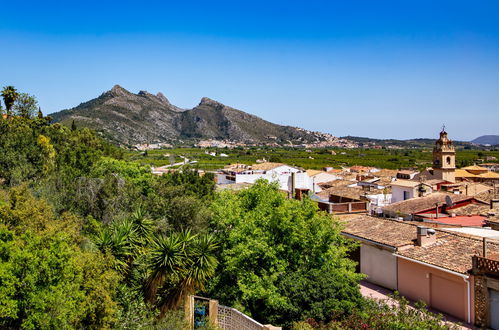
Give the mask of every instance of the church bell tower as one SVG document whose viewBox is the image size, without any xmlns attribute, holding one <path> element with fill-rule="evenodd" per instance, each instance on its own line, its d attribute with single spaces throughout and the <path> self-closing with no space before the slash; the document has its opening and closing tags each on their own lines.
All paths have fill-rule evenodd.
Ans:
<svg viewBox="0 0 499 330">
<path fill-rule="evenodd" d="M 445 127 L 444 125 L 440 134 L 440 138 L 435 142 L 435 146 L 433 150 L 433 169 L 434 177 L 438 179 L 445 180 L 454 183 L 455 181 L 455 148 L 451 140 L 448 139 L 447 132 L 445 131 Z"/>
</svg>

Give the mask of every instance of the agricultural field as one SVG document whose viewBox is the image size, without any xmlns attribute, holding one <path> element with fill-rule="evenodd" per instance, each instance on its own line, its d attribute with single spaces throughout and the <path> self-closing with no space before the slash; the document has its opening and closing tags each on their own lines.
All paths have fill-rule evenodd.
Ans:
<svg viewBox="0 0 499 330">
<path fill-rule="evenodd" d="M 422 169 L 431 166 L 432 149 L 339 149 L 335 148 L 307 150 L 303 149 L 281 148 L 251 147 L 230 149 L 222 148 L 179 148 L 152 150 L 146 152 L 130 151 L 125 155 L 126 159 L 137 163 L 156 167 L 183 162 L 183 157 L 195 162 L 194 167 L 205 170 L 213 170 L 221 168 L 228 164 L 235 163 L 253 164 L 259 159 L 275 162 L 280 162 L 308 169 L 321 169 L 327 166 L 338 168 L 356 165 L 393 169 L 410 168 Z M 499 159 L 499 150 L 462 150 L 457 150 L 457 166 L 461 167 L 484 162 L 487 156 L 493 156 Z M 224 154 L 228 156 L 223 158 L 219 155 Z M 216 152 L 216 156 L 209 155 Z"/>
</svg>

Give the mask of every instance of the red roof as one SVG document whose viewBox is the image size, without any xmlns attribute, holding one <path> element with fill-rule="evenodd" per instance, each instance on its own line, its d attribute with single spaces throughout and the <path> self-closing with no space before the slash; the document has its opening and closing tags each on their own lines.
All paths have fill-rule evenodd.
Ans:
<svg viewBox="0 0 499 330">
<path fill-rule="evenodd" d="M 474 215 L 470 216 L 465 216 L 445 217 L 433 218 L 432 220 L 440 223 L 452 225 L 458 225 L 466 227 L 472 226 L 475 227 L 481 227 L 485 225 L 485 221 L 486 217 L 477 215 Z"/>
</svg>

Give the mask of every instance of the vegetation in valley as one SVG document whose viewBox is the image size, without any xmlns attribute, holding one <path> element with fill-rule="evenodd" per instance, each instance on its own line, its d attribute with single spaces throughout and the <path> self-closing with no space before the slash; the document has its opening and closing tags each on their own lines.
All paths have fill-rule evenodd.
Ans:
<svg viewBox="0 0 499 330">
<path fill-rule="evenodd" d="M 357 165 L 392 169 L 411 168 L 422 169 L 431 166 L 432 157 L 431 148 L 419 149 L 340 149 L 336 148 L 320 149 L 310 149 L 258 147 L 251 147 L 245 148 L 239 147 L 234 149 L 200 148 L 178 148 L 155 150 L 149 150 L 145 153 L 137 151 L 127 151 L 124 157 L 128 160 L 140 164 L 158 167 L 182 162 L 183 160 L 180 156 L 186 157 L 190 161 L 194 161 L 197 168 L 207 170 L 213 170 L 222 168 L 226 165 L 234 163 L 254 164 L 258 159 L 276 162 L 280 162 L 309 169 L 321 169 L 325 167 L 331 167 L 338 168 Z M 457 166 L 461 167 L 486 162 L 486 156 L 499 158 L 499 150 L 461 149 L 457 149 Z M 209 154 L 216 153 L 215 157 Z M 227 155 L 227 157 L 221 156 L 221 154 Z"/>
<path fill-rule="evenodd" d="M 354 271 L 356 265 L 346 257 L 353 245 L 340 235 L 341 225 L 337 220 L 319 212 L 316 205 L 310 200 L 299 201 L 286 199 L 276 186 L 262 181 L 243 192 L 215 192 L 213 176 L 209 173 L 202 175 L 188 168 L 158 177 L 151 174 L 147 160 L 157 156 L 154 151 L 140 158 L 103 140 L 91 129 L 50 124 L 50 118 L 44 116 L 33 97 L 17 92 L 13 87 L 3 89 L 4 108 L 0 124 L 0 328 L 11 329 L 65 328 L 178 329 L 185 325 L 182 309 L 184 298 L 193 293 L 219 299 L 222 304 L 235 307 L 262 322 L 289 327 L 295 322 L 307 320 L 307 325 L 336 324 L 342 327 L 356 327 L 357 323 L 379 318 L 379 311 L 361 297 L 358 285 L 361 276 Z M 228 152 L 248 152 L 243 149 Z"/>
</svg>

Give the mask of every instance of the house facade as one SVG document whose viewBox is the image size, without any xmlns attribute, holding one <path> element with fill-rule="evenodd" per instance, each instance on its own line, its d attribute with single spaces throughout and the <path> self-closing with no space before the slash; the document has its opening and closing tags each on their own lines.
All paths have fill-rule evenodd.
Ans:
<svg viewBox="0 0 499 330">
<path fill-rule="evenodd" d="M 397 180 L 391 183 L 392 194 L 392 198 L 391 202 L 394 203 L 418 197 L 422 197 L 427 195 L 433 192 L 432 186 L 426 183 L 422 182 L 406 180 Z"/>
<path fill-rule="evenodd" d="M 473 260 L 482 250 L 482 239 L 438 229 L 433 229 L 407 222 L 367 216 L 360 216 L 353 219 L 346 220 L 343 235 L 358 242 L 360 246 L 353 259 L 360 263 L 359 271 L 367 275 L 367 281 L 399 292 L 402 296 L 415 301 L 423 301 L 430 307 L 471 324 L 477 320 L 477 325 L 485 319 L 489 326 L 494 324 L 495 311 L 499 306 L 494 300 L 498 292 L 495 280 L 479 279 L 473 271 Z M 489 242 L 488 249 L 489 258 L 495 255 L 499 256 L 499 244 Z M 486 263 L 495 276 L 499 276 L 499 259 L 496 264 Z M 479 301 L 474 297 L 481 295 Z"/>
</svg>

